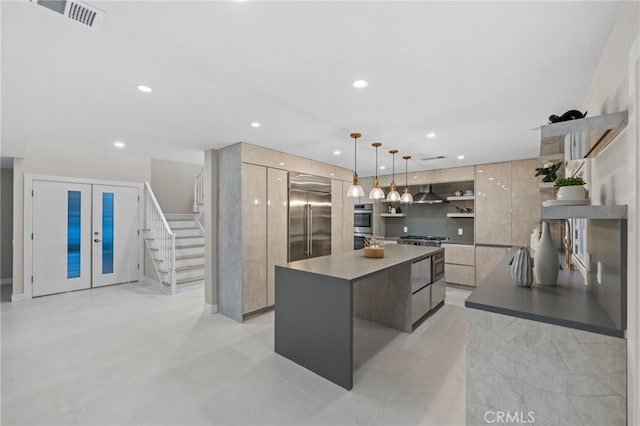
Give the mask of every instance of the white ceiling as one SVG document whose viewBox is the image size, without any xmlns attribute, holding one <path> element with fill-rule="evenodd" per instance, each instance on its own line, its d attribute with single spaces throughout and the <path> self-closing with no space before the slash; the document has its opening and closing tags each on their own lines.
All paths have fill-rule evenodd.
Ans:
<svg viewBox="0 0 640 426">
<path fill-rule="evenodd" d="M 127 152 L 161 158 L 202 163 L 204 150 L 243 141 L 345 167 L 353 168 L 353 130 L 363 133 L 358 152 L 358 170 L 361 176 L 375 174 L 373 141 L 381 141 L 380 163 L 392 167 L 388 149 L 397 148 L 396 170 L 405 170 L 401 155 L 413 155 L 410 171 L 534 157 L 538 154 L 539 132 L 531 129 L 545 123 L 548 117 L 580 106 L 618 11 L 619 2 L 425 2 L 309 1 L 287 2 L 88 1 L 106 12 L 106 18 L 98 30 L 87 28 L 38 5 L 25 1 L 2 2 L 2 157 L 21 156 L 27 141 L 83 146 L 110 151 L 115 140 L 124 140 Z M 352 89 L 351 81 L 360 78 L 370 81 L 368 89 Z M 146 95 L 135 90 L 138 83 L 152 86 L 153 93 Z M 419 158 L 445 154 L 448 159 L 425 163 Z M 429 130 L 439 133 L 435 140 L 424 137 Z M 248 126 L 253 120 L 262 123 L 259 129 Z"/>
</svg>

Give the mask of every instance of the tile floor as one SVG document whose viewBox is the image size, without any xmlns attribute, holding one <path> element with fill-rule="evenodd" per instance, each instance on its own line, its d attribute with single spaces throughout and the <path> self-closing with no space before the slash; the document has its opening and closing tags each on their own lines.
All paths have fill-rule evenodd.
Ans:
<svg viewBox="0 0 640 426">
<path fill-rule="evenodd" d="M 50 296 L 12 304 L 8 302 L 8 286 L 3 286 L 2 318 L 1 421 L 3 425 L 393 425 L 463 425 L 465 421 L 465 366 L 466 328 L 465 310 L 460 305 L 469 293 L 459 289 L 447 289 L 447 303 L 410 335 L 356 319 L 354 351 L 356 366 L 353 391 L 346 391 L 273 352 L 273 311 L 239 324 L 221 315 L 203 313 L 203 289 L 167 296 L 144 284 L 122 285 Z"/>
</svg>

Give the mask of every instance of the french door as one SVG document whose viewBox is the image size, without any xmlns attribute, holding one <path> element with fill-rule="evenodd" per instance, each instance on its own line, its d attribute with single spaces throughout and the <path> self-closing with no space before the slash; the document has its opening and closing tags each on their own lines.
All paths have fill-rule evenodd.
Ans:
<svg viewBox="0 0 640 426">
<path fill-rule="evenodd" d="M 42 180 L 33 180 L 32 205 L 32 296 L 38 296 L 138 280 L 139 258 L 138 254 L 139 228 L 139 187 L 65 182 Z"/>
</svg>

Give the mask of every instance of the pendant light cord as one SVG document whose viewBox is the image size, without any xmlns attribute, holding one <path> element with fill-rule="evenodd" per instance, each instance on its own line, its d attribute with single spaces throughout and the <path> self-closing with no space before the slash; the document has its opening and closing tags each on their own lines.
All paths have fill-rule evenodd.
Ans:
<svg viewBox="0 0 640 426">
<path fill-rule="evenodd" d="M 378 148 L 376 145 L 376 180 L 378 177 L 377 173 L 378 167 Z"/>
<path fill-rule="evenodd" d="M 405 166 L 405 187 L 408 187 L 408 159 L 406 159 Z"/>
<path fill-rule="evenodd" d="M 357 173 L 357 150 L 356 146 L 357 138 L 354 137 L 354 173 Z"/>
<path fill-rule="evenodd" d="M 393 153 L 392 168 L 392 181 L 395 182 L 395 153 Z"/>
</svg>

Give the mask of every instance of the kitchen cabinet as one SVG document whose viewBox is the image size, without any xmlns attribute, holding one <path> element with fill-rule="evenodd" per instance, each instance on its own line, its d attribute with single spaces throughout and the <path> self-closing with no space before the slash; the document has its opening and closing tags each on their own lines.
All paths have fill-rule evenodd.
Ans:
<svg viewBox="0 0 640 426">
<path fill-rule="evenodd" d="M 535 168 L 540 167 L 538 159 L 529 159 L 531 160 L 512 161 L 511 188 L 511 245 L 528 247 L 530 240 L 530 236 L 534 228 L 539 227 L 540 219 L 540 190 L 539 185 L 540 177 L 535 177 Z"/>
<path fill-rule="evenodd" d="M 443 243 L 441 246 L 445 249 L 445 278 L 447 283 L 459 284 L 471 286 L 475 286 L 475 250 L 473 245 L 468 245 Z"/>
<path fill-rule="evenodd" d="M 483 245 L 528 246 L 532 230 L 539 225 L 540 218 L 539 211 L 540 195 L 539 182 L 540 178 L 535 178 L 535 168 L 539 166 L 539 161 L 534 159 L 509 162 L 488 164 L 476 166 L 476 197 L 475 228 L 476 244 Z"/>
<path fill-rule="evenodd" d="M 511 245 L 511 178 L 512 166 L 511 162 L 501 163 L 487 164 L 476 166 L 476 178 L 475 185 L 476 197 L 475 204 L 476 208 L 475 221 L 475 244 Z"/>
<path fill-rule="evenodd" d="M 288 206 L 287 172 L 279 169 L 268 168 L 267 173 L 267 242 L 268 251 L 266 251 L 267 261 L 267 299 L 266 306 L 273 306 L 275 302 L 275 265 L 279 264 L 283 264 L 287 262 L 287 254 L 288 222 L 287 224 Z"/>
<path fill-rule="evenodd" d="M 343 244 L 336 244 L 336 250 L 353 251 L 353 201 L 345 196 L 353 171 L 244 143 L 237 143 L 216 151 L 218 172 L 218 197 L 217 240 L 222 242 L 219 250 L 214 254 L 216 271 L 211 281 L 211 291 L 217 294 L 218 310 L 222 314 L 241 323 L 247 316 L 274 305 L 274 265 L 287 263 L 288 249 L 288 172 L 300 172 L 332 178 L 336 196 L 332 214 L 332 224 L 336 224 L 336 240 Z"/>
<path fill-rule="evenodd" d="M 241 176 L 242 198 L 241 214 L 242 218 L 242 312 L 244 314 L 266 307 L 267 303 L 267 181 L 267 167 L 243 163 Z"/>
<path fill-rule="evenodd" d="M 476 286 L 480 286 L 482 282 L 504 257 L 509 251 L 511 247 L 487 246 L 475 246 L 475 260 L 476 264 L 475 273 L 475 278 Z"/>
</svg>

